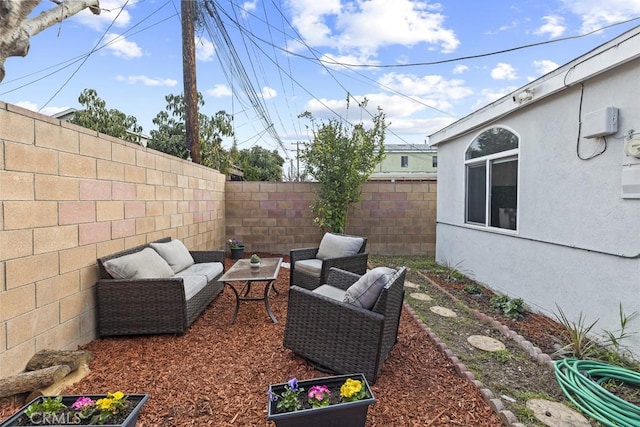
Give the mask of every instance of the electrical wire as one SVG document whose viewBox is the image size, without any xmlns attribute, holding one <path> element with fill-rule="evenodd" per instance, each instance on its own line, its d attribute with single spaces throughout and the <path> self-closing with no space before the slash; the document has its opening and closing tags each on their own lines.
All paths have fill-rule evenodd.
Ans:
<svg viewBox="0 0 640 427">
<path fill-rule="evenodd" d="M 602 384 L 610 380 L 620 381 L 629 384 L 640 386 L 640 373 L 629 370 L 616 366 L 597 361 L 568 358 L 554 361 L 554 371 L 558 384 L 570 401 L 586 414 L 607 426 L 614 427 L 640 427 L 640 407 L 620 398 L 603 387 Z"/>
</svg>

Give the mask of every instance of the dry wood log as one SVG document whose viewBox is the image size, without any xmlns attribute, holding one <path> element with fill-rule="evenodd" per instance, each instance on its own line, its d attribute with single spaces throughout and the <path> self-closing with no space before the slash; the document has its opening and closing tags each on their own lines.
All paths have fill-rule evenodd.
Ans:
<svg viewBox="0 0 640 427">
<path fill-rule="evenodd" d="M 0 398 L 33 391 L 50 385 L 60 380 L 70 373 L 71 369 L 66 365 L 58 365 L 39 370 L 26 372 L 5 378 L 0 379 Z"/>
<path fill-rule="evenodd" d="M 82 350 L 72 350 L 68 351 L 58 350 L 41 350 L 32 357 L 27 364 L 25 370 L 28 371 L 33 371 L 53 366 L 62 365 L 67 365 L 74 372 L 81 364 L 88 364 L 92 357 L 88 351 Z"/>
</svg>

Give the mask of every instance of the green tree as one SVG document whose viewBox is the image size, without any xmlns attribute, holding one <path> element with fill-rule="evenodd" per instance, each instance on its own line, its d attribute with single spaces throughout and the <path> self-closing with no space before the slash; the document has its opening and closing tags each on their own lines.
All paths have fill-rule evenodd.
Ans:
<svg viewBox="0 0 640 427">
<path fill-rule="evenodd" d="M 238 151 L 237 156 L 236 165 L 242 168 L 244 172 L 244 177 L 246 181 L 282 181 L 284 160 L 276 150 L 271 151 L 259 146 L 254 146 L 250 149 L 245 149 Z"/>
<path fill-rule="evenodd" d="M 150 131 L 150 139 L 148 143 L 148 147 L 185 159 L 189 158 L 189 152 L 186 145 L 185 136 L 185 109 L 184 98 L 182 94 L 178 95 L 169 94 L 165 98 L 167 105 L 164 111 L 159 112 L 152 121 L 159 129 Z M 231 115 L 222 110 L 210 116 L 200 113 L 198 115 L 201 163 L 206 166 L 217 169 L 226 174 L 229 163 L 228 153 L 222 146 L 222 137 L 234 136 Z M 204 106 L 204 100 L 202 94 L 198 92 L 198 107 Z"/>
<path fill-rule="evenodd" d="M 76 112 L 70 122 L 111 136 L 133 142 L 140 143 L 140 134 L 143 128 L 137 124 L 137 119 L 133 116 L 128 116 L 124 113 L 116 109 L 106 109 L 106 102 L 99 97 L 96 90 L 92 89 L 86 89 L 79 96 L 78 101 L 85 108 Z"/>
<path fill-rule="evenodd" d="M 351 126 L 343 121 L 332 119 L 325 123 L 317 124 L 311 113 L 305 112 L 301 116 L 312 120 L 313 140 L 301 150 L 301 157 L 306 163 L 307 172 L 319 182 L 318 196 L 310 206 L 315 215 L 314 221 L 324 231 L 344 233 L 346 226 L 348 209 L 351 204 L 360 200 L 362 186 L 385 156 L 384 141 L 387 124 L 382 109 L 378 108 L 378 113 L 372 118 L 373 126 L 367 130 L 362 122 Z"/>
</svg>

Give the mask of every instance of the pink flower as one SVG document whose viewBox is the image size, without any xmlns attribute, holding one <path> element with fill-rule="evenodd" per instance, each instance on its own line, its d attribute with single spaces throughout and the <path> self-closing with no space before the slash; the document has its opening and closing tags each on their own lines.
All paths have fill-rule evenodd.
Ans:
<svg viewBox="0 0 640 427">
<path fill-rule="evenodd" d="M 75 410 L 79 410 L 86 406 L 94 405 L 95 401 L 87 397 L 80 397 L 70 406 Z"/>
<path fill-rule="evenodd" d="M 315 399 L 319 401 L 321 401 L 325 399 L 325 393 L 327 398 L 328 397 L 330 393 L 328 387 L 327 387 L 323 385 L 321 386 L 312 386 L 309 391 L 308 394 L 308 398 L 311 399 Z"/>
</svg>

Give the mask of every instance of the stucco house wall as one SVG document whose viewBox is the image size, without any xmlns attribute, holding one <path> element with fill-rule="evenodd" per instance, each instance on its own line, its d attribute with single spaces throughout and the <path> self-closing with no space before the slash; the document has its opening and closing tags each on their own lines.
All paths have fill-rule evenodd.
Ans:
<svg viewBox="0 0 640 427">
<path fill-rule="evenodd" d="M 439 157 L 436 250 L 437 261 L 459 266 L 474 278 L 495 290 L 513 297 L 521 297 L 533 309 L 552 316 L 560 307 L 574 322 L 582 314 L 590 321 L 599 320 L 594 331 L 619 329 L 619 305 L 628 315 L 640 308 L 640 199 L 622 196 L 623 170 L 640 171 L 640 160 L 624 155 L 623 148 L 625 141 L 640 128 L 640 46 L 636 29 L 543 77 L 432 135 L 429 142 L 437 144 Z M 465 151 L 477 134 L 492 126 L 502 126 L 519 136 L 518 210 L 516 231 L 465 224 Z M 581 121 L 586 113 L 610 106 L 619 108 L 618 132 L 606 138 L 606 151 L 590 160 L 579 160 L 576 150 Z M 581 157 L 588 157 L 604 147 L 604 140 L 579 137 Z M 640 317 L 630 325 L 630 331 L 638 334 L 625 341 L 636 355 L 640 355 Z M 513 101 L 526 89 L 532 90 L 533 98 L 527 101 Z"/>
</svg>

